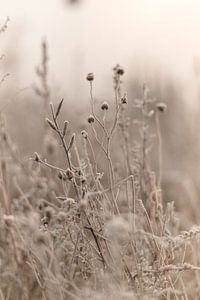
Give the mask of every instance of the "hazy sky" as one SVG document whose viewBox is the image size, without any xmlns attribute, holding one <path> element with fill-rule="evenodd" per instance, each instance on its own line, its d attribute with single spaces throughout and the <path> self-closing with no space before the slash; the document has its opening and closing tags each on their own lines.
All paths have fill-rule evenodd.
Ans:
<svg viewBox="0 0 200 300">
<path fill-rule="evenodd" d="M 7 32 L 0 37 L 0 47 L 1 52 L 9 50 L 7 55 L 13 50 L 17 52 L 16 63 L 20 67 L 16 81 L 16 86 L 22 87 L 30 84 L 34 79 L 34 67 L 39 61 L 41 37 L 46 36 L 49 45 L 50 57 L 50 77 L 55 87 L 61 85 L 62 89 L 70 91 L 71 87 L 74 82 L 84 90 L 84 77 L 87 72 L 94 71 L 99 81 L 99 90 L 111 74 L 111 67 L 118 62 L 124 66 L 127 71 L 127 77 L 133 72 L 143 72 L 145 78 L 145 69 L 159 67 L 188 82 L 193 80 L 193 61 L 200 56 L 200 0 L 83 0 L 82 4 L 71 7 L 63 0 L 0 0 L 1 24 L 7 15 L 11 20 Z M 12 74 L 13 80 L 16 74 Z"/>
</svg>

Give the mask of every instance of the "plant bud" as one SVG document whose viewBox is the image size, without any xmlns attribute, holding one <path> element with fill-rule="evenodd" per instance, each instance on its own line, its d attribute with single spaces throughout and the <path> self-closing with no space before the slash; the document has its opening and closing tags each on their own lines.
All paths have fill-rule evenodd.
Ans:
<svg viewBox="0 0 200 300">
<path fill-rule="evenodd" d="M 107 102 L 103 102 L 101 108 L 103 110 L 108 110 L 109 107 Z"/>
<path fill-rule="evenodd" d="M 94 74 L 92 73 L 88 73 L 87 77 L 85 78 L 89 81 L 93 81 L 94 79 Z"/>
<path fill-rule="evenodd" d="M 157 103 L 156 108 L 157 106 L 158 111 L 162 112 L 166 111 L 167 107 L 168 106 L 164 103 L 162 102 L 158 102 L 160 103 Z"/>
<path fill-rule="evenodd" d="M 89 124 L 94 123 L 95 120 L 93 115 L 90 115 L 88 118 L 88 123 L 91 123 Z"/>
</svg>

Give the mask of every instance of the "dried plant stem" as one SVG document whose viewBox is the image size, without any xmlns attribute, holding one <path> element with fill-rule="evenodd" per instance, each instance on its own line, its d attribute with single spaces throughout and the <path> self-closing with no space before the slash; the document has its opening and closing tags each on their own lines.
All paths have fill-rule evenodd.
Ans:
<svg viewBox="0 0 200 300">
<path fill-rule="evenodd" d="M 91 111 L 95 119 L 100 126 L 104 132 L 107 137 L 108 135 L 107 131 L 104 125 L 99 119 L 96 115 L 94 107 L 94 100 L 93 93 L 93 89 L 92 80 L 90 83 L 90 91 L 91 107 Z"/>
<path fill-rule="evenodd" d="M 157 112 L 155 116 L 156 122 L 156 126 L 158 142 L 158 177 L 157 181 L 158 187 L 161 187 L 162 183 L 162 140 L 160 124 L 158 112 Z"/>
<path fill-rule="evenodd" d="M 92 123 L 92 129 L 94 133 L 95 138 L 100 147 L 103 151 L 105 154 L 108 161 L 109 170 L 109 174 L 111 190 L 112 201 L 114 206 L 114 208 L 117 212 L 117 210 L 113 188 L 115 180 L 114 175 L 113 165 L 110 153 L 111 140 L 117 123 L 118 114 L 120 107 L 117 108 L 117 113 L 115 118 L 114 123 L 111 129 L 110 133 L 108 133 L 104 125 L 98 118 L 95 113 L 94 108 L 94 104 L 93 91 L 92 80 L 90 83 L 90 91 L 91 103 L 91 107 L 92 113 L 95 119 L 100 126 L 103 130 L 105 134 L 107 142 L 106 146 L 105 148 L 99 139 L 96 131 Z"/>
<path fill-rule="evenodd" d="M 56 117 L 54 110 L 53 105 L 51 102 L 50 106 L 53 120 L 55 128 L 55 130 L 57 133 L 60 139 L 66 156 L 69 168 L 73 173 L 73 169 L 70 157 L 69 150 L 71 147 L 71 142 L 69 146 L 69 148 L 66 143 L 65 138 L 62 133 L 61 129 L 60 129 L 57 121 L 58 113 Z M 80 199 L 78 187 L 77 186 L 74 178 L 72 178 L 73 185 L 78 199 Z"/>
</svg>

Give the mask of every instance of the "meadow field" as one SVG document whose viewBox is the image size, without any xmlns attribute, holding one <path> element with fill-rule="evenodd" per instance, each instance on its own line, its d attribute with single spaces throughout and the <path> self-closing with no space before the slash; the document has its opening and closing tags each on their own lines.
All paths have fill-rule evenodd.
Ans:
<svg viewBox="0 0 200 300">
<path fill-rule="evenodd" d="M 143 83 L 136 71 L 131 79 L 126 77 L 126 69 L 116 62 L 115 66 L 108 66 L 108 71 L 111 81 L 112 96 L 108 96 L 106 101 L 98 96 L 95 70 L 89 70 L 82 79 L 89 93 L 84 102 L 74 99 L 68 100 L 63 95 L 55 97 L 56 92 L 52 88 L 49 77 L 50 66 L 48 41 L 43 39 L 40 46 L 40 57 L 35 68 L 35 82 L 32 87 L 32 97 L 25 101 L 22 94 L 17 95 L 22 101 L 15 101 L 16 94 L 9 101 L 5 100 L 10 91 L 7 69 L 2 76 L 0 82 L 0 269 L 0 300 L 72 300 L 104 300 L 108 299 L 123 300 L 200 300 L 200 266 L 199 183 L 199 143 L 198 139 L 199 110 L 191 113 L 181 97 L 184 91 L 173 78 L 166 77 L 163 86 L 157 77 Z M 6 21 L 0 30 L 0 34 L 9 34 Z M 80 86 L 75 87 L 78 92 Z"/>
</svg>

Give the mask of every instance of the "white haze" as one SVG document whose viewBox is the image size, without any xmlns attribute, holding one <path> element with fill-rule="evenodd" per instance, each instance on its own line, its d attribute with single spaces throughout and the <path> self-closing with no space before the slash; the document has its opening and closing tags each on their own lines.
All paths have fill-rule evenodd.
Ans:
<svg viewBox="0 0 200 300">
<path fill-rule="evenodd" d="M 6 32 L 0 36 L 0 51 L 7 53 L 7 60 L 12 52 L 17 54 L 13 61 L 18 68 L 9 70 L 12 76 L 10 81 L 16 89 L 28 86 L 35 80 L 34 67 L 39 61 L 41 38 L 45 36 L 49 44 L 50 66 L 50 81 L 54 89 L 62 87 L 61 92 L 66 93 L 72 97 L 82 92 L 84 97 L 88 87 L 85 81 L 85 74 L 92 71 L 96 74 L 97 90 L 102 91 L 102 87 L 111 82 L 111 68 L 118 62 L 126 68 L 126 80 L 131 79 L 131 74 L 141 73 L 144 80 L 149 69 L 154 72 L 157 67 L 162 74 L 169 73 L 187 87 L 185 94 L 193 102 L 197 96 L 198 79 L 194 71 L 194 60 L 197 66 L 200 55 L 200 0 L 194 0 L 83 0 L 82 4 L 71 7 L 63 0 L 5 0 L 0 0 L 1 24 L 6 16 L 10 17 L 11 21 Z"/>
</svg>

